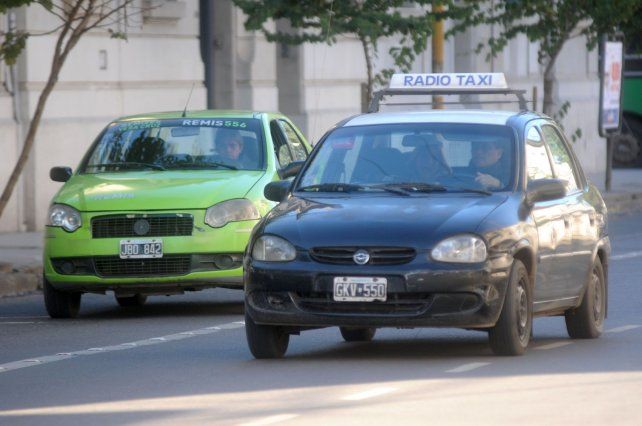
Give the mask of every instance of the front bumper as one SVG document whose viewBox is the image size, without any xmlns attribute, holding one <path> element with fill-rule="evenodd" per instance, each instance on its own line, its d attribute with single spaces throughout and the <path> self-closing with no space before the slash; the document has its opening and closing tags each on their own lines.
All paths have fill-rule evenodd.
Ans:
<svg viewBox="0 0 642 426">
<path fill-rule="evenodd" d="M 297 327 L 352 326 L 371 327 L 440 327 L 485 328 L 492 327 L 498 320 L 503 304 L 512 259 L 507 255 L 501 255 L 480 265 L 450 265 L 431 262 L 412 262 L 404 265 L 386 266 L 360 266 L 319 264 L 313 261 L 295 261 L 281 264 L 251 261 L 246 261 L 245 280 L 246 310 L 256 323 Z M 388 280 L 387 302 L 334 302 L 333 297 L 333 279 L 337 277 L 353 276 L 384 277 Z"/>
<path fill-rule="evenodd" d="M 243 287 L 242 257 L 252 229 L 257 221 L 232 222 L 221 228 L 215 229 L 204 224 L 201 211 L 179 212 L 195 216 L 192 235 L 149 237 L 163 241 L 163 257 L 159 259 L 124 260 L 119 258 L 120 241 L 132 237 L 94 238 L 89 225 L 93 217 L 110 214 L 127 214 L 140 215 L 142 212 L 110 212 L 82 213 L 83 227 L 71 233 L 55 227 L 47 227 L 45 232 L 44 275 L 53 287 L 62 290 L 96 292 L 111 290 L 119 292 L 139 292 L 149 294 L 157 293 L 162 294 L 220 286 L 239 288 Z M 222 267 L 215 261 L 222 255 L 228 255 L 235 261 Z"/>
</svg>

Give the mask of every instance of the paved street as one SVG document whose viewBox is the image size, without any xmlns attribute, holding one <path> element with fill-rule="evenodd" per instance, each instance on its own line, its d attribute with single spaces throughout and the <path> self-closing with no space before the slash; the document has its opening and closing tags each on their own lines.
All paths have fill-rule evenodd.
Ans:
<svg viewBox="0 0 642 426">
<path fill-rule="evenodd" d="M 562 317 L 535 320 L 534 339 L 525 357 L 493 357 L 484 333 L 450 329 L 380 330 L 372 343 L 344 343 L 337 329 L 311 331 L 293 337 L 285 360 L 255 361 L 247 349 L 242 321 L 242 293 L 228 290 L 216 290 L 171 297 L 152 297 L 144 308 L 120 309 L 112 296 L 85 295 L 78 320 L 51 320 L 46 316 L 40 295 L 0 299 L 0 425 L 30 424 L 64 425 L 73 424 L 290 424 L 464 424 L 638 424 L 642 397 L 642 317 L 640 313 L 642 257 L 642 214 L 611 218 L 610 311 L 602 339 L 578 342 L 568 339 Z"/>
</svg>

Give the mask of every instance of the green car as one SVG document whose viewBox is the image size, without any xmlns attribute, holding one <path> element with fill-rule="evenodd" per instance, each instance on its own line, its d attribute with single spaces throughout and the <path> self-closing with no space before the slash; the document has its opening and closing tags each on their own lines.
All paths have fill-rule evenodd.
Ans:
<svg viewBox="0 0 642 426">
<path fill-rule="evenodd" d="M 208 110 L 199 112 L 172 112 L 125 117 L 112 122 L 101 132 L 84 157 L 74 174 L 69 167 L 54 167 L 49 174 L 52 180 L 65 183 L 52 200 L 45 233 L 44 270 L 44 300 L 49 315 L 57 319 L 77 316 L 82 293 L 113 291 L 120 306 L 141 306 L 149 295 L 166 295 L 218 286 L 243 289 L 242 259 L 252 228 L 275 204 L 264 198 L 263 189 L 268 182 L 295 176 L 310 151 L 309 144 L 288 118 L 277 113 Z"/>
</svg>

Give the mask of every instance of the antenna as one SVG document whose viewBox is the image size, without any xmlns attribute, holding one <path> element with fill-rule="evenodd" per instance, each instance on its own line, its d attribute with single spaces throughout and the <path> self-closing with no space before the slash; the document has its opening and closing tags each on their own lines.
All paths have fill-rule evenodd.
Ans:
<svg viewBox="0 0 642 426">
<path fill-rule="evenodd" d="M 193 83 L 188 97 L 182 115 L 183 118 L 186 117 L 186 111 L 193 92 L 194 86 L 195 88 L 195 83 Z"/>
</svg>

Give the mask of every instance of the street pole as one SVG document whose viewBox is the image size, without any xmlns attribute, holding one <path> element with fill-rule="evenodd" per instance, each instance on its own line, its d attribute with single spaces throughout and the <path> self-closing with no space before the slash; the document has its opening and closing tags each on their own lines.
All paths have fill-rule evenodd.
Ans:
<svg viewBox="0 0 642 426">
<path fill-rule="evenodd" d="M 442 19 L 438 19 L 433 22 L 432 43 L 432 73 L 443 73 L 444 55 L 444 23 Z M 433 109 L 443 109 L 443 97 L 441 96 L 433 95 Z M 444 7 L 439 0 L 433 0 L 432 7 L 433 14 L 444 12 Z"/>
</svg>

